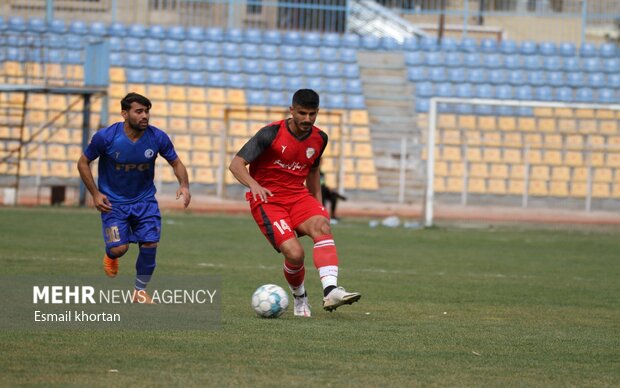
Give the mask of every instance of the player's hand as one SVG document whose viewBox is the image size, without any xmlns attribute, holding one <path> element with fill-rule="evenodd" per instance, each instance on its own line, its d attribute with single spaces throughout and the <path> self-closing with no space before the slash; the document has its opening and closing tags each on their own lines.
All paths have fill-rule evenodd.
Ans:
<svg viewBox="0 0 620 388">
<path fill-rule="evenodd" d="M 256 201 L 258 195 L 258 198 L 262 201 L 266 203 L 268 202 L 268 197 L 273 195 L 271 191 L 259 185 L 249 187 L 252 194 L 253 200 Z"/>
<path fill-rule="evenodd" d="M 112 210 L 112 205 L 104 194 L 99 193 L 93 197 L 94 204 L 97 210 L 103 213 L 104 213 L 108 212 Z"/>
<path fill-rule="evenodd" d="M 179 188 L 176 193 L 176 197 L 177 201 L 181 196 L 183 196 L 184 208 L 187 208 L 190 203 L 191 199 L 191 195 L 188 187 L 180 187 Z"/>
</svg>

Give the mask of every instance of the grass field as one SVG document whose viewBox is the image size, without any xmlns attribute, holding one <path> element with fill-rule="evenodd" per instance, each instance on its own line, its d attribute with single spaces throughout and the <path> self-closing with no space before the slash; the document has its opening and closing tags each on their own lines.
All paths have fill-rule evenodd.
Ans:
<svg viewBox="0 0 620 388">
<path fill-rule="evenodd" d="M 362 221 L 346 221 L 333 228 L 341 259 L 341 285 L 364 294 L 360 302 L 329 314 L 321 309 L 320 283 L 309 254 L 306 282 L 314 315 L 311 319 L 293 318 L 291 310 L 278 320 L 257 319 L 249 307 L 251 293 L 261 284 L 276 283 L 285 286 L 280 260 L 248 216 L 210 216 L 172 213 L 164 215 L 163 237 L 158 252 L 157 274 L 221 275 L 223 308 L 221 328 L 215 330 L 115 331 L 111 330 L 65 331 L 0 331 L 0 386 L 28 385 L 151 386 L 479 386 L 620 386 L 620 241 L 617 230 L 559 230 L 528 227 L 463 228 L 447 227 L 422 230 L 370 228 Z M 0 265 L 2 275 L 23 274 L 83 274 L 104 276 L 100 264 L 102 249 L 99 217 L 95 210 L 47 209 L 0 209 Z M 133 272 L 136 246 L 121 261 L 121 273 Z M 308 238 L 304 244 L 311 252 Z"/>
</svg>

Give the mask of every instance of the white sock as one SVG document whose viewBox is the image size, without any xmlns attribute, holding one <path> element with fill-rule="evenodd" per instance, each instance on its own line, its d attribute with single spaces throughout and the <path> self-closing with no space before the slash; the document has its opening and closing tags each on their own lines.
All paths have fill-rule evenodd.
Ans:
<svg viewBox="0 0 620 388">
<path fill-rule="evenodd" d="M 321 282 L 324 289 L 330 286 L 337 286 L 338 272 L 338 266 L 332 266 L 326 266 L 318 268 Z"/>
<path fill-rule="evenodd" d="M 306 292 L 305 287 L 303 281 L 298 287 L 294 287 L 289 284 L 289 287 L 294 296 L 303 296 L 305 293 Z"/>
</svg>

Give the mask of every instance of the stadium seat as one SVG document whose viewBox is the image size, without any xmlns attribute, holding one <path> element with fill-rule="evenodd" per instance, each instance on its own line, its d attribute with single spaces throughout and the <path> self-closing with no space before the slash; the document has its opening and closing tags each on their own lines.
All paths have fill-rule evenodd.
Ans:
<svg viewBox="0 0 620 388">
<path fill-rule="evenodd" d="M 454 67 L 461 67 L 463 64 L 463 58 L 461 53 L 457 52 L 447 52 L 444 57 L 443 62 L 445 66 Z"/>
<path fill-rule="evenodd" d="M 224 42 L 221 46 L 221 53 L 224 57 L 233 58 L 237 58 L 241 57 L 241 53 L 240 46 L 238 43 L 230 42 Z"/>
<path fill-rule="evenodd" d="M 560 87 L 555 90 L 555 96 L 557 100 L 564 102 L 571 102 L 573 99 L 573 92 L 571 88 L 564 86 L 565 87 Z"/>
<path fill-rule="evenodd" d="M 329 77 L 332 78 L 338 78 L 342 77 L 342 68 L 340 64 L 336 62 L 328 62 L 323 64 L 322 69 L 323 76 Z"/>
<path fill-rule="evenodd" d="M 466 53 L 476 53 L 478 50 L 478 45 L 476 41 L 472 38 L 466 38 L 462 39 L 459 46 L 460 50 Z"/>
<path fill-rule="evenodd" d="M 259 29 L 253 28 L 249 28 L 244 31 L 244 37 L 243 41 L 249 43 L 251 43 L 257 45 L 261 43 L 262 43 L 262 31 Z"/>
<path fill-rule="evenodd" d="M 223 68 L 224 72 L 231 73 L 239 73 L 241 72 L 243 67 L 242 66 L 241 61 L 238 59 L 234 59 L 230 58 L 230 59 L 223 61 L 224 65 Z"/>
<path fill-rule="evenodd" d="M 113 23 L 109 26 L 108 31 L 111 36 L 113 36 L 121 38 L 126 38 L 127 36 L 127 31 L 124 25 L 118 22 L 114 22 L 116 23 Z"/>
<path fill-rule="evenodd" d="M 244 42 L 244 33 L 242 29 L 236 28 L 230 28 L 224 31 L 224 40 L 235 43 L 240 43 Z"/>
<path fill-rule="evenodd" d="M 143 40 L 143 50 L 148 53 L 151 54 L 158 54 L 162 52 L 161 43 L 160 45 L 160 41 L 161 40 L 148 38 Z"/>
<path fill-rule="evenodd" d="M 322 41 L 321 34 L 315 31 L 310 31 L 305 33 L 302 37 L 303 44 L 304 46 L 319 47 L 322 45 Z"/>
<path fill-rule="evenodd" d="M 361 48 L 367 50 L 375 50 L 379 49 L 380 45 L 380 38 L 370 35 L 365 35 L 361 38 L 360 47 Z"/>
<path fill-rule="evenodd" d="M 514 70 L 523 68 L 522 67 L 522 63 L 521 56 L 517 54 L 513 54 L 511 55 L 503 55 L 503 60 L 502 60 L 504 68 Z"/>
<path fill-rule="evenodd" d="M 167 72 L 160 70 L 149 70 L 147 73 L 147 78 L 146 82 L 154 84 L 166 84 L 168 80 L 167 77 Z"/>
<path fill-rule="evenodd" d="M 208 71 L 209 72 L 219 72 L 223 71 L 219 58 L 215 57 L 205 57 L 204 62 L 204 70 Z"/>
<path fill-rule="evenodd" d="M 547 75 L 546 79 L 548 84 L 552 86 L 558 87 L 564 85 L 564 73 L 557 71 L 552 71 L 547 73 Z"/>
<path fill-rule="evenodd" d="M 429 82 L 422 82 L 415 85 L 415 92 L 417 97 L 429 98 L 429 97 L 433 96 L 433 84 Z"/>
<path fill-rule="evenodd" d="M 339 48 L 340 55 L 340 59 L 342 62 L 349 63 L 357 63 L 357 54 L 355 50 L 354 49 L 346 48 L 341 48 L 340 50 Z"/>
<path fill-rule="evenodd" d="M 481 65 L 481 58 L 479 54 L 475 53 L 466 53 L 463 59 L 463 64 L 467 67 L 474 68 L 478 69 Z"/>
<path fill-rule="evenodd" d="M 267 77 L 267 88 L 271 90 L 278 91 L 280 91 L 284 89 L 285 82 L 283 77 L 278 75 L 279 76 L 273 76 Z"/>
<path fill-rule="evenodd" d="M 493 98 L 493 88 L 491 85 L 487 84 L 477 84 L 479 85 L 475 85 L 474 92 L 475 97 L 477 98 L 488 99 Z"/>
<path fill-rule="evenodd" d="M 609 58 L 617 56 L 617 49 L 615 44 L 607 42 L 603 43 L 599 46 L 599 55 L 604 58 Z"/>
<path fill-rule="evenodd" d="M 594 93 L 592 89 L 590 88 L 582 87 L 584 88 L 578 88 L 575 93 L 575 100 L 579 102 L 590 103 L 594 102 Z"/>
<path fill-rule="evenodd" d="M 304 75 L 309 76 L 318 76 L 322 73 L 320 64 L 316 62 L 304 62 L 304 66 L 303 71 Z"/>
<path fill-rule="evenodd" d="M 485 54 L 487 55 L 483 55 L 483 61 L 482 65 L 487 68 L 493 69 L 497 69 L 502 67 L 503 66 L 502 59 L 504 57 L 497 54 Z"/>
<path fill-rule="evenodd" d="M 242 57 L 250 59 L 257 59 L 261 57 L 261 54 L 256 45 L 252 43 L 243 43 L 240 47 L 240 53 Z"/>
<path fill-rule="evenodd" d="M 603 65 L 602 63 L 603 70 L 607 73 L 616 73 L 620 72 L 620 59 L 618 58 L 607 58 L 603 60 Z"/>
<path fill-rule="evenodd" d="M 485 38 L 481 40 L 480 45 L 480 50 L 484 53 L 495 53 L 498 49 L 497 42 L 495 39 L 489 38 Z"/>
<path fill-rule="evenodd" d="M 165 66 L 164 57 L 159 55 L 150 55 L 146 56 L 146 66 L 150 69 L 163 69 Z"/>
<path fill-rule="evenodd" d="M 128 69 L 127 68 L 126 73 L 127 82 L 133 84 L 144 84 L 146 81 L 146 71 L 143 69 Z"/>
<path fill-rule="evenodd" d="M 439 52 L 429 52 L 424 54 L 424 64 L 429 67 L 431 67 L 443 65 L 443 53 Z"/>
<path fill-rule="evenodd" d="M 546 70 L 551 71 L 555 71 L 561 69 L 562 61 L 560 57 L 554 56 L 547 56 L 543 57 L 543 68 Z"/>
<path fill-rule="evenodd" d="M 288 60 L 296 60 L 301 59 L 300 56 L 298 48 L 295 46 L 292 46 L 284 45 L 280 47 L 280 54 L 281 58 Z"/>
<path fill-rule="evenodd" d="M 55 19 L 53 19 L 49 25 L 48 30 L 48 32 L 59 34 L 63 34 L 67 32 L 66 26 L 63 20 Z"/>
<path fill-rule="evenodd" d="M 465 70 L 461 67 L 455 67 L 453 68 L 448 68 L 447 73 L 447 77 L 448 81 L 458 84 L 465 83 L 466 81 L 466 74 Z M 425 75 L 422 71 L 418 76 L 419 79 L 424 79 Z"/>
<path fill-rule="evenodd" d="M 284 75 L 291 76 L 301 76 L 303 67 L 301 62 L 295 61 L 286 61 L 282 63 L 282 72 Z"/>
<path fill-rule="evenodd" d="M 181 41 L 185 40 L 186 36 L 185 27 L 184 27 L 180 25 L 174 25 L 169 27 L 166 31 L 166 38 L 170 40 Z"/>
<path fill-rule="evenodd" d="M 546 76 L 545 72 L 536 70 L 532 70 L 528 72 L 527 73 L 527 83 L 533 86 L 541 86 L 545 84 L 546 82 Z"/>
<path fill-rule="evenodd" d="M 302 42 L 302 35 L 300 32 L 296 31 L 288 30 L 290 31 L 284 31 L 282 34 L 282 42 L 286 45 L 293 46 L 295 49 L 297 46 L 301 46 Z"/>
<path fill-rule="evenodd" d="M 264 77 L 260 74 L 252 74 L 247 76 L 246 80 L 247 84 L 247 88 L 251 89 L 260 90 L 264 90 L 266 87 L 266 85 Z"/>
<path fill-rule="evenodd" d="M 303 80 L 301 77 L 286 77 L 284 82 L 286 87 L 286 90 L 293 92 L 300 89 L 304 87 Z M 280 86 L 280 90 L 282 88 L 281 84 Z"/>
<path fill-rule="evenodd" d="M 542 70 L 542 64 L 541 57 L 537 55 L 530 55 L 524 57 L 523 66 L 525 69 L 532 70 Z"/>
<path fill-rule="evenodd" d="M 347 95 L 346 102 L 346 108 L 349 109 L 365 109 L 366 107 L 365 100 L 363 95 Z"/>
<path fill-rule="evenodd" d="M 272 91 L 267 93 L 267 99 L 266 103 L 269 105 L 280 107 L 286 106 L 289 102 L 288 95 L 288 93 L 279 91 Z"/>
<path fill-rule="evenodd" d="M 451 52 L 458 51 L 459 49 L 459 42 L 457 42 L 454 38 L 450 37 L 445 37 L 441 40 L 441 44 L 440 46 L 442 51 L 447 52 Z"/>
<path fill-rule="evenodd" d="M 506 81 L 507 76 L 503 69 L 494 69 L 488 72 L 488 81 L 489 83 L 498 85 L 499 84 L 505 84 L 507 80 Z"/>
<path fill-rule="evenodd" d="M 551 42 L 541 42 L 539 46 L 539 53 L 544 56 L 555 56 L 557 53 L 557 47 L 555 43 Z"/>
<path fill-rule="evenodd" d="M 26 31 L 28 27 L 26 22 L 23 17 L 19 16 L 10 16 L 8 19 L 7 26 L 7 30 L 11 31 L 20 32 L 24 32 Z"/>
<path fill-rule="evenodd" d="M 321 47 L 319 50 L 319 57 L 321 61 L 326 62 L 337 62 L 341 59 L 340 58 L 339 50 L 335 48 L 329 47 Z"/>
<path fill-rule="evenodd" d="M 401 45 L 395 38 L 387 36 L 385 36 L 380 38 L 380 43 L 379 48 L 383 50 L 392 51 L 399 50 L 401 47 Z"/>
<path fill-rule="evenodd" d="M 597 97 L 597 101 L 601 103 L 612 103 L 617 102 L 617 101 L 614 90 L 609 88 L 602 88 L 598 90 Z"/>
<path fill-rule="evenodd" d="M 536 43 L 532 41 L 525 40 L 523 41 L 522 41 L 519 47 L 519 52 L 524 55 L 532 55 L 537 54 L 538 50 L 537 44 Z"/>
<path fill-rule="evenodd" d="M 572 72 L 567 74 L 566 84 L 569 86 L 574 87 L 580 87 L 584 86 L 584 78 L 582 73 L 580 72 Z"/>
<path fill-rule="evenodd" d="M 182 50 L 182 46 L 180 42 L 175 40 L 171 40 L 169 39 L 163 41 L 163 52 L 169 55 L 177 55 L 181 54 Z"/>
<path fill-rule="evenodd" d="M 197 72 L 193 72 L 189 74 L 189 76 L 188 81 L 189 85 L 196 86 L 207 86 L 207 80 L 205 75 L 206 74 L 201 72 L 195 73 Z"/>
<path fill-rule="evenodd" d="M 182 71 L 174 71 L 168 73 L 168 82 L 172 85 L 184 85 L 186 82 L 186 73 Z"/>
<path fill-rule="evenodd" d="M 414 36 L 409 36 L 404 39 L 402 46 L 402 49 L 406 52 L 410 52 L 419 50 L 419 46 L 418 39 Z"/>
<path fill-rule="evenodd" d="M 509 55 L 517 54 L 518 50 L 517 44 L 514 40 L 504 39 L 500 42 L 499 47 L 499 51 L 504 54 Z"/>
<path fill-rule="evenodd" d="M 65 48 L 69 49 L 69 51 L 72 50 L 82 50 L 84 47 L 85 42 L 82 36 L 74 35 L 65 35 L 64 39 L 65 43 Z M 140 49 L 141 45 L 139 42 L 136 46 Z"/>
<path fill-rule="evenodd" d="M 242 61 L 242 72 L 250 75 L 254 75 L 263 73 L 262 65 L 262 61 L 258 61 L 246 59 Z"/>
<path fill-rule="evenodd" d="M 516 88 L 516 92 L 515 95 L 518 100 L 531 100 L 533 99 L 533 95 L 532 88 L 527 85 L 523 85 Z"/>
<path fill-rule="evenodd" d="M 82 52 L 80 51 L 74 51 L 71 50 L 67 51 L 62 61 L 66 64 L 78 65 L 82 65 L 83 63 Z"/>
<path fill-rule="evenodd" d="M 350 33 L 346 33 L 342 36 L 341 41 L 341 45 L 345 47 L 357 49 L 361 46 L 361 41 L 360 36 L 355 34 Z"/>
<path fill-rule="evenodd" d="M 45 22 L 43 19 L 39 18 L 30 18 L 27 23 L 27 30 L 30 32 L 38 33 L 42 33 L 47 31 L 47 27 Z"/>
<path fill-rule="evenodd" d="M 142 39 L 148 36 L 148 31 L 146 27 L 140 24 L 135 24 L 135 23 L 130 25 L 127 31 L 128 36 L 133 38 Z M 73 27 L 73 23 L 70 29 L 70 31 Z M 75 32 L 73 33 L 79 34 L 79 32 Z"/>
<path fill-rule="evenodd" d="M 263 33 L 263 42 L 267 44 L 276 45 L 280 45 L 282 42 L 282 38 L 280 33 L 279 30 L 268 30 Z"/>
<path fill-rule="evenodd" d="M 565 57 L 571 57 L 575 56 L 576 52 L 576 48 L 574 44 L 569 42 L 562 42 L 559 47 L 559 54 Z"/>
<path fill-rule="evenodd" d="M 475 84 L 485 83 L 486 81 L 486 72 L 483 70 L 479 68 L 473 68 L 468 70 L 467 75 L 467 82 Z"/>
<path fill-rule="evenodd" d="M 434 82 L 444 82 L 447 80 L 445 68 L 441 67 L 432 67 L 430 70 L 429 74 L 428 74 L 430 79 Z"/>
<path fill-rule="evenodd" d="M 425 60 L 425 56 L 420 52 L 418 51 L 414 51 L 416 52 L 405 52 L 404 55 L 404 60 L 406 65 L 409 66 L 419 66 L 423 64 Z"/>
<path fill-rule="evenodd" d="M 620 88 L 620 73 L 612 73 L 614 74 L 609 74 L 607 77 L 607 86 L 614 88 Z"/>
<path fill-rule="evenodd" d="M 233 74 L 228 74 L 225 78 L 225 82 L 224 86 L 229 87 L 227 88 L 242 89 L 246 88 L 245 75 L 238 73 L 231 73 Z M 208 84 L 209 82 L 209 77 L 208 79 Z"/>
<path fill-rule="evenodd" d="M 553 90 L 548 86 L 543 86 L 535 89 L 535 99 L 541 101 L 551 101 L 553 98 Z"/>
<path fill-rule="evenodd" d="M 306 87 L 307 87 L 314 90 L 319 90 L 319 91 L 324 89 L 323 83 L 323 79 L 319 77 L 312 77 L 310 78 L 306 78 Z"/>
<path fill-rule="evenodd" d="M 161 40 L 165 39 L 167 35 L 166 33 L 166 29 L 161 25 L 157 24 L 152 24 L 154 25 L 149 26 L 145 36 L 149 37 L 147 38 Z"/>
<path fill-rule="evenodd" d="M 184 63 L 185 68 L 186 70 L 195 71 L 199 71 L 204 70 L 204 65 L 201 57 L 186 57 Z"/>
<path fill-rule="evenodd" d="M 513 91 L 511 87 L 507 85 L 499 85 L 495 90 L 495 98 L 509 100 L 513 98 Z"/>
<path fill-rule="evenodd" d="M 600 71 L 601 65 L 600 61 L 598 57 L 592 57 L 588 58 L 585 58 L 582 62 L 582 69 L 587 72 L 596 72 Z"/>
<path fill-rule="evenodd" d="M 604 87 L 606 82 L 605 77 L 602 73 L 601 73 L 595 72 L 597 73 L 591 73 L 587 74 L 586 79 L 586 84 L 588 87 L 595 88 Z"/>
<path fill-rule="evenodd" d="M 595 45 L 594 44 L 585 42 L 586 43 L 583 43 L 579 50 L 579 52 L 580 56 L 585 57 L 592 57 L 597 55 L 598 51 Z"/>
<path fill-rule="evenodd" d="M 362 94 L 363 92 L 362 83 L 360 79 L 348 79 L 344 81 L 346 85 L 345 87 L 346 89 L 349 94 Z"/>
<path fill-rule="evenodd" d="M 508 72 L 508 78 L 507 82 L 513 86 L 517 86 L 521 85 L 525 83 L 526 79 L 525 73 L 522 71 L 517 70 L 513 70 Z"/>
</svg>

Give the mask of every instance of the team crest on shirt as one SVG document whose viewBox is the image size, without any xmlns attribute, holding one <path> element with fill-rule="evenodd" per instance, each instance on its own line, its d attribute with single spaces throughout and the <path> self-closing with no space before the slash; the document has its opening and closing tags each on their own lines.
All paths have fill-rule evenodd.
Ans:
<svg viewBox="0 0 620 388">
<path fill-rule="evenodd" d="M 306 149 L 306 155 L 309 160 L 315 153 L 316 152 L 314 148 L 310 147 Z"/>
<path fill-rule="evenodd" d="M 147 149 L 144 153 L 144 156 L 149 159 L 153 157 L 154 153 L 155 152 L 151 149 Z"/>
</svg>

